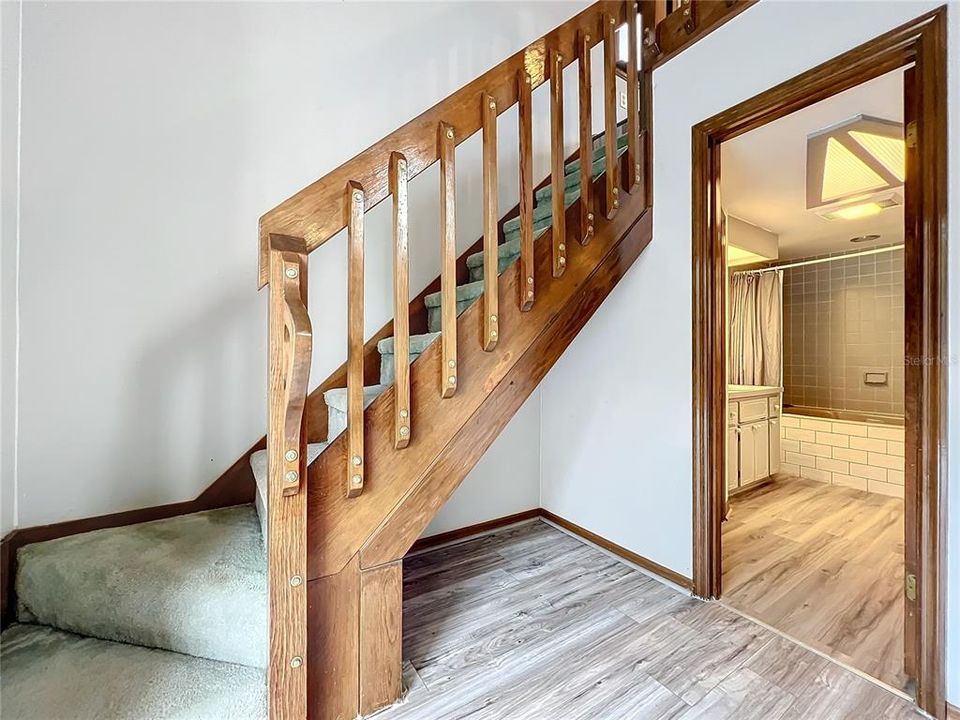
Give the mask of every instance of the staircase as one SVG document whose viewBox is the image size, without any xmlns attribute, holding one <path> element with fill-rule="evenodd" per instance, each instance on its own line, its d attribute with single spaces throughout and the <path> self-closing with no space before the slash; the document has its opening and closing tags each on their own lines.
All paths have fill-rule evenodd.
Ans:
<svg viewBox="0 0 960 720">
<path fill-rule="evenodd" d="M 260 286 L 269 286 L 269 380 L 267 448 L 249 458 L 257 486 L 257 503 L 73 536 L 22 547 L 17 559 L 17 623 L 3 633 L 2 711 L 16 718 L 104 717 L 280 718 L 353 719 L 394 702 L 401 695 L 402 557 L 652 238 L 649 187 L 649 81 L 641 113 L 637 3 L 605 2 L 595 4 L 263 216 L 260 231 Z M 309 253 L 346 228 L 348 248 L 348 351 L 346 364 L 308 395 L 312 335 L 306 285 Z M 436 161 L 441 169 L 440 277 L 410 302 L 406 258 L 407 183 Z M 370 339 L 363 336 L 363 216 L 384 199 L 393 201 L 395 319 Z M 477 132 L 483 134 L 484 237 L 460 257 L 455 256 L 455 146 Z M 520 203 L 504 215 L 497 207 L 497 115 L 519 105 Z M 532 91 L 549 83 L 551 173 L 536 187 L 532 177 Z M 579 75 L 579 150 L 564 158 L 562 68 L 576 61 Z M 627 119 L 616 123 L 616 28 L 628 33 Z M 590 50 L 603 45 L 603 132 L 594 136 Z M 640 4 L 646 21 L 656 4 Z"/>
</svg>

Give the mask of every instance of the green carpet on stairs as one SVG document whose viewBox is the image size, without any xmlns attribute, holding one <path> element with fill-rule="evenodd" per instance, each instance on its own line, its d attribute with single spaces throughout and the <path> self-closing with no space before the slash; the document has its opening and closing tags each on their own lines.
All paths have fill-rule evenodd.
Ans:
<svg viewBox="0 0 960 720">
<path fill-rule="evenodd" d="M 258 517 L 251 504 L 124 527 L 97 531 L 26 546 L 19 551 L 17 579 L 18 619 L 22 622 L 43 624 L 94 637 L 165 649 L 216 660 L 258 667 L 266 666 L 267 628 L 266 561 Z"/>
<path fill-rule="evenodd" d="M 185 720 L 266 720 L 266 674 L 261 669 L 213 661 L 180 654 L 84 637 L 38 625 L 13 625 L 0 636 L 0 707 L 4 719 L 15 720 L 158 720 L 162 718 Z"/>
</svg>

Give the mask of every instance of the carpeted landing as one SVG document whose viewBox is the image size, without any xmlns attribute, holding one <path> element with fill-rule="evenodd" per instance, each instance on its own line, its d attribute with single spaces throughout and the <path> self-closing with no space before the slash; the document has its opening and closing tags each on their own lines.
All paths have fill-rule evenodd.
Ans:
<svg viewBox="0 0 960 720">
<path fill-rule="evenodd" d="M 17 572 L 18 622 L 0 635 L 0 717 L 20 720 L 102 720 L 172 718 L 207 720 L 218 718 L 242 720 L 266 718 L 265 672 L 267 623 L 266 562 L 257 513 L 250 504 L 154 522 L 93 532 L 26 546 L 19 551 Z"/>
</svg>

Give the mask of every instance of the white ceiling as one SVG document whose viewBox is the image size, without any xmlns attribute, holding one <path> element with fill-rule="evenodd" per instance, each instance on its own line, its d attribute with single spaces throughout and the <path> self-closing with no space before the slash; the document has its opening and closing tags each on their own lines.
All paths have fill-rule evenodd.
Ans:
<svg viewBox="0 0 960 720">
<path fill-rule="evenodd" d="M 825 220 L 805 208 L 806 137 L 810 134 L 861 114 L 903 122 L 902 96 L 903 70 L 899 69 L 724 143 L 721 148 L 721 201 L 726 212 L 779 235 L 780 257 L 789 259 L 903 241 L 904 216 L 902 205 L 887 209 L 875 216 L 858 220 Z M 880 239 L 871 243 L 850 244 L 850 237 L 879 233 Z"/>
</svg>

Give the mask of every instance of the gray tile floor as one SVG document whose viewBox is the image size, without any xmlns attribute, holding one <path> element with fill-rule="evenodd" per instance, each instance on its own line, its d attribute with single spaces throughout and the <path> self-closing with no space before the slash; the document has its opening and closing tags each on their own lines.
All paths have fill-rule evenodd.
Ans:
<svg viewBox="0 0 960 720">
<path fill-rule="evenodd" d="M 777 720 L 892 719 L 922 717 L 909 702 L 716 603 L 697 601 L 643 574 L 539 520 L 405 560 L 404 639 L 405 679 L 409 689 L 404 701 L 375 715 L 378 720 L 557 720 L 700 719 Z"/>
</svg>

